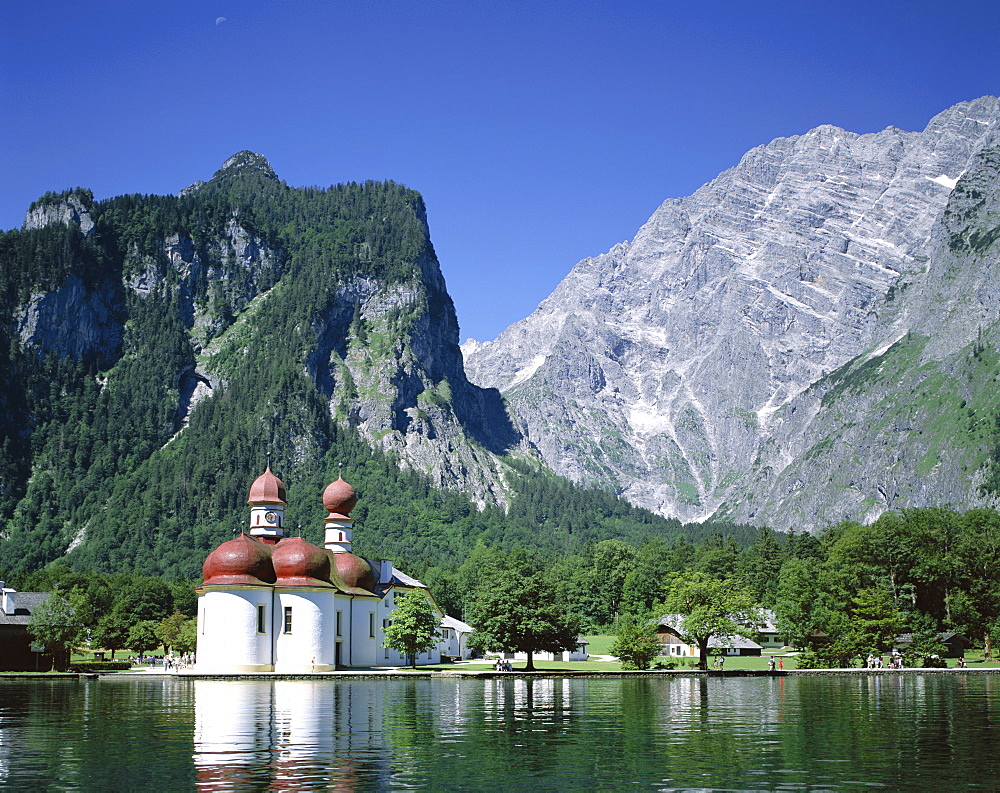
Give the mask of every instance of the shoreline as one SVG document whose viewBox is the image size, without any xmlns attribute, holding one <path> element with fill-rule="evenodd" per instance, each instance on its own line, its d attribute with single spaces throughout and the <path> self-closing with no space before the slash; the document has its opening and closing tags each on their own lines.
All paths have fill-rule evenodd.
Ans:
<svg viewBox="0 0 1000 793">
<path fill-rule="evenodd" d="M 759 670 L 608 670 L 577 670 L 555 671 L 551 670 L 500 672 L 492 670 L 415 670 L 392 668 L 366 668 L 310 673 L 255 672 L 251 673 L 215 673 L 184 670 L 176 672 L 152 671 L 77 672 L 0 672 L 0 683 L 6 680 L 112 679 L 132 679 L 153 680 L 157 679 L 220 680 L 336 680 L 369 679 L 524 679 L 557 678 L 628 678 L 637 677 L 778 678 L 802 676 L 875 676 L 945 674 L 971 675 L 1000 674 L 1000 668 L 978 668 L 951 668 L 864 669 L 860 668 L 786 670 L 777 671 Z"/>
</svg>

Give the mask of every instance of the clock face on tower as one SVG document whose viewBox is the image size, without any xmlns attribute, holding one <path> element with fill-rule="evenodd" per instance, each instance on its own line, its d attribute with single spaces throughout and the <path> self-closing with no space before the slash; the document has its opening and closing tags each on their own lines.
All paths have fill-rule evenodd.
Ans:
<svg viewBox="0 0 1000 793">
<path fill-rule="evenodd" d="M 264 516 L 265 520 L 269 523 L 275 523 L 277 519 L 276 513 L 272 511 L 267 511 Z"/>
</svg>

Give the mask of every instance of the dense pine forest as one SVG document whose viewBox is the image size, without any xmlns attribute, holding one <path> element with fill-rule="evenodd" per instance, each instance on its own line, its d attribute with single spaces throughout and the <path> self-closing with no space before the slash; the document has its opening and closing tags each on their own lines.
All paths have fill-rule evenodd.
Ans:
<svg viewBox="0 0 1000 793">
<path fill-rule="evenodd" d="M 390 307 L 388 324 L 399 328 L 396 338 L 364 319 L 357 302 L 343 304 L 345 284 L 364 282 L 426 290 L 425 314 L 454 316 L 449 297 L 422 270 L 432 253 L 419 194 L 393 183 L 370 183 L 295 190 L 278 180 L 262 157 L 242 152 L 210 180 L 175 197 L 128 195 L 98 202 L 83 188 L 42 197 L 30 211 L 57 213 L 73 207 L 93 223 L 49 221 L 0 234 L 0 365 L 6 384 L 0 403 L 0 572 L 14 577 L 58 562 L 97 573 L 133 572 L 187 580 L 196 578 L 206 553 L 243 526 L 247 488 L 268 462 L 289 486 L 288 526 L 315 541 L 321 540 L 321 491 L 340 473 L 360 491 L 356 550 L 422 569 L 467 558 L 478 542 L 500 548 L 526 547 L 550 560 L 611 538 L 632 542 L 709 536 L 713 526 L 687 526 L 635 508 L 608 492 L 580 489 L 547 473 L 529 454 L 505 457 L 506 505 L 473 504 L 464 493 L 440 489 L 428 475 L 360 435 L 357 413 L 392 397 L 364 391 L 343 363 L 349 348 L 364 348 L 362 365 L 373 369 L 386 359 L 413 359 L 413 328 L 425 320 Z M 443 375 L 434 391 L 421 394 L 417 416 L 462 411 Z M 489 437 L 468 422 L 471 446 L 503 452 L 503 426 Z M 46 320 L 45 301 L 53 299 L 64 318 Z M 753 529 L 725 528 L 747 542 Z M 389 369 L 382 380 L 413 375 Z"/>
</svg>

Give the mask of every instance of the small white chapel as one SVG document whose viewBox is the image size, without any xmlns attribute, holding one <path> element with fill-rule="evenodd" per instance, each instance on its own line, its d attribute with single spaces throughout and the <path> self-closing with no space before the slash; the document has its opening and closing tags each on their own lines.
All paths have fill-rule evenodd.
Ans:
<svg viewBox="0 0 1000 793">
<path fill-rule="evenodd" d="M 469 657 L 464 641 L 471 627 L 442 613 L 424 584 L 398 571 L 390 562 L 368 560 L 352 554 L 352 510 L 358 501 L 354 488 L 340 477 L 325 489 L 322 499 L 326 511 L 324 548 L 297 537 L 285 537 L 283 524 L 286 495 L 284 483 L 268 469 L 252 483 L 249 494 L 249 528 L 241 535 L 218 546 L 203 562 L 203 583 L 198 589 L 198 630 L 195 673 L 234 674 L 253 672 L 302 673 L 330 671 L 343 668 L 404 665 L 409 661 L 399 653 L 382 646 L 398 593 L 421 589 L 442 619 L 438 646 L 416 657 L 417 664 L 437 663 L 444 658 Z"/>
</svg>

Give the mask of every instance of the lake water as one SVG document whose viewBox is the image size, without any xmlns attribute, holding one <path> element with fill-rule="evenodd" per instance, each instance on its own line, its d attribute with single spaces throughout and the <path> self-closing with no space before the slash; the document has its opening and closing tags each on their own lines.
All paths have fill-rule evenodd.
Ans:
<svg viewBox="0 0 1000 793">
<path fill-rule="evenodd" d="M 118 791 L 409 790 L 476 791 L 725 789 L 729 790 L 1000 789 L 1000 675 L 842 675 L 844 676 L 611 678 L 226 681 L 108 677 L 98 680 L 0 681 L 0 789 Z"/>
</svg>

